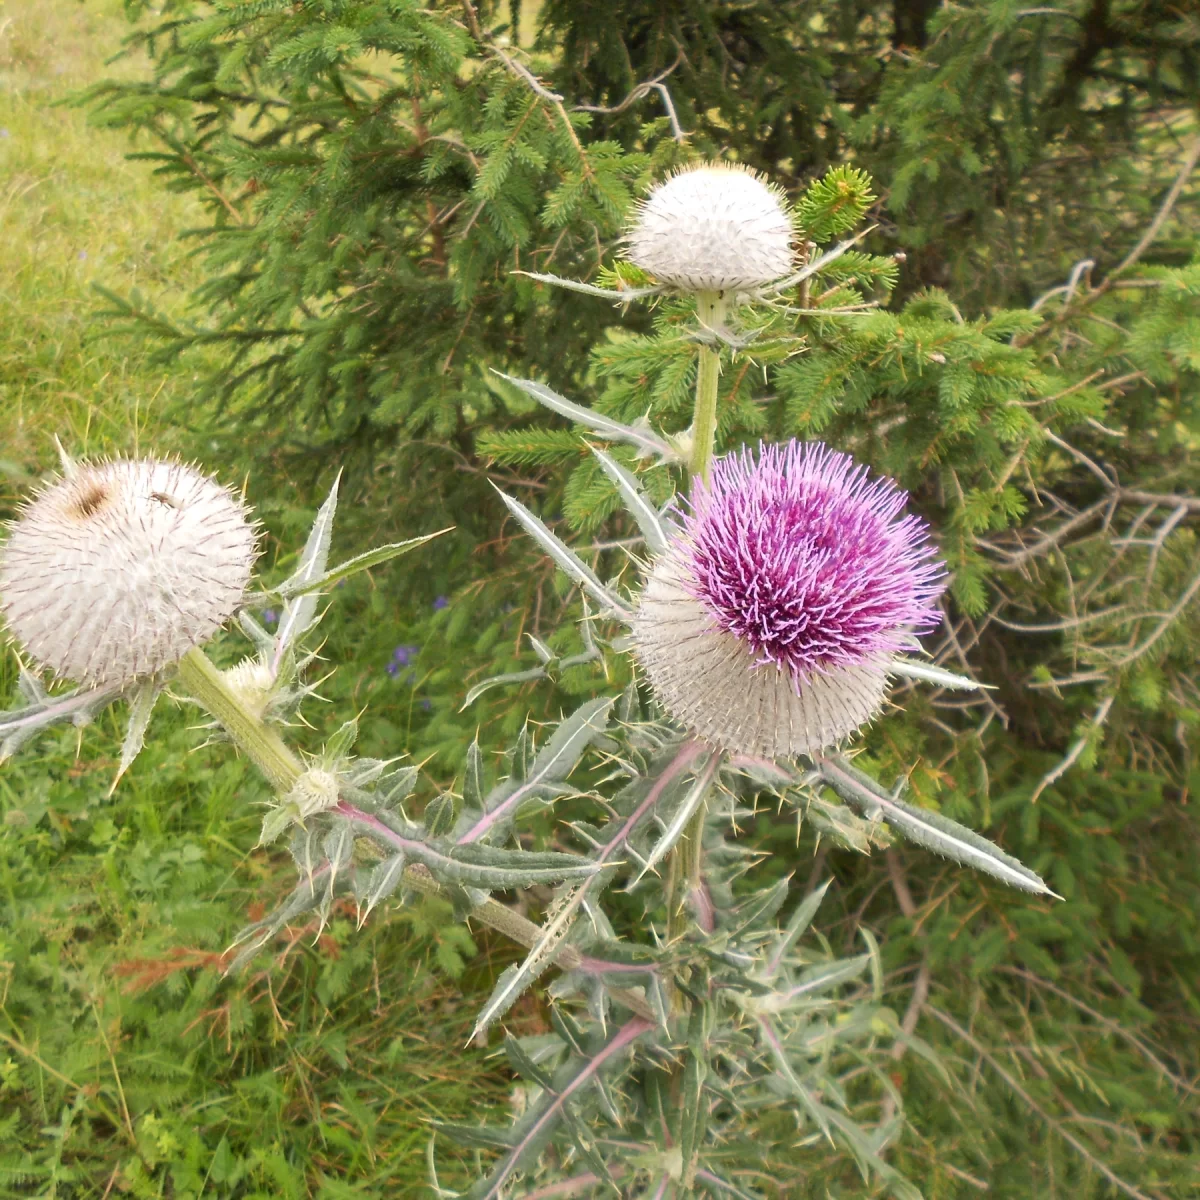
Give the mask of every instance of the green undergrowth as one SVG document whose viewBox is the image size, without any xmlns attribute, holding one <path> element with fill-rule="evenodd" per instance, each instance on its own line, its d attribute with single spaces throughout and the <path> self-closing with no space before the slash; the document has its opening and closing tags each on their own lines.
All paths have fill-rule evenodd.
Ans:
<svg viewBox="0 0 1200 1200">
<path fill-rule="evenodd" d="M 115 711 L 84 732 L 62 731 L 0 772 L 0 1197 L 281 1197 L 406 1196 L 419 1191 L 431 1119 L 457 1119 L 506 1102 L 484 1055 L 464 1051 L 473 1013 L 455 978 L 492 969 L 446 910 L 426 905 L 401 920 L 375 920 L 357 934 L 352 909 L 339 910 L 314 946 L 315 926 L 298 925 L 241 977 L 223 976 L 224 954 L 236 932 L 287 884 L 291 860 L 255 849 L 265 791 L 226 745 L 202 748 L 194 710 L 164 704 L 143 758 L 109 798 L 122 733 Z M 123 33 L 118 3 L 0 4 L 0 507 L 6 517 L 35 468 L 53 465 L 55 434 L 73 454 L 113 453 L 151 447 L 206 458 L 212 449 L 196 429 L 166 421 L 192 383 L 190 374 L 151 365 L 136 346 L 95 336 L 95 281 L 119 290 L 146 289 L 165 307 L 195 279 L 186 231 L 205 219 L 192 198 L 164 194 L 144 164 L 126 161 L 126 137 L 88 127 L 85 113 L 57 104 L 107 71 L 136 71 L 136 62 L 105 68 Z M 0 672 L 0 696 L 15 694 L 12 657 Z M 267 513 L 279 534 L 290 532 L 285 511 Z M 449 1182 L 456 1178 L 451 1152 L 439 1155 Z"/>
</svg>

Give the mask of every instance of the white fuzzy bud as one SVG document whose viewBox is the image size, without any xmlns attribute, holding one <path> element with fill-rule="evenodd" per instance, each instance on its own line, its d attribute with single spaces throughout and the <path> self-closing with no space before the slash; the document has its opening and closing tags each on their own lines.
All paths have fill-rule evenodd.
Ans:
<svg viewBox="0 0 1200 1200">
<path fill-rule="evenodd" d="M 293 806 L 293 810 L 300 820 L 336 807 L 339 801 L 339 784 L 337 776 L 329 770 L 319 767 L 314 767 L 304 771 L 285 798 L 285 804 Z"/>
<path fill-rule="evenodd" d="M 260 657 L 248 657 L 222 673 L 226 683 L 244 707 L 258 719 L 263 719 L 276 696 L 278 689 L 276 676 L 269 664 Z"/>
<path fill-rule="evenodd" d="M 689 292 L 750 289 L 781 279 L 792 270 L 794 233 L 782 192 L 765 182 L 755 171 L 737 165 L 711 164 L 681 170 L 656 187 L 640 206 L 634 226 L 626 236 L 630 260 L 661 282 Z"/>
<path fill-rule="evenodd" d="M 208 640 L 241 603 L 256 554 L 257 534 L 240 499 L 190 466 L 167 460 L 119 460 L 71 466 L 66 477 L 47 486 L 24 507 L 0 553 L 0 612 L 14 641 L 41 667 L 80 684 L 123 686 L 172 666 L 190 649 Z"/>
</svg>

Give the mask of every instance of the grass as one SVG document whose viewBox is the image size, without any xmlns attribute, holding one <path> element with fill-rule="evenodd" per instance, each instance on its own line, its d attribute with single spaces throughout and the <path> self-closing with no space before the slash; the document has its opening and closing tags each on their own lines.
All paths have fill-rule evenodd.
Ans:
<svg viewBox="0 0 1200 1200">
<path fill-rule="evenodd" d="M 263 785 L 221 745 L 198 750 L 193 714 L 164 702 L 145 751 L 111 800 L 106 797 L 120 745 L 120 711 L 109 711 L 89 730 L 52 731 L 0 772 L 0 1197 L 210 1196 L 214 1197 L 405 1196 L 420 1192 L 431 1119 L 460 1118 L 504 1097 L 479 1055 L 462 1052 L 473 1014 L 451 978 L 464 968 L 449 913 L 432 907 L 376 918 L 356 933 L 351 911 L 337 911 L 325 931 L 299 926 L 237 979 L 222 976 L 223 953 L 235 931 L 290 888 L 295 872 L 286 856 L 255 851 Z M 140 287 L 168 312 L 194 280 L 181 233 L 204 218 L 188 198 L 165 194 L 144 164 L 128 163 L 124 138 L 88 127 L 85 113 L 60 103 L 109 71 L 136 71 L 136 62 L 104 66 L 125 32 L 117 2 L 0 3 L 0 417 L 0 512 L 55 458 L 54 435 L 76 454 L 118 452 L 152 444 L 192 455 L 205 448 L 165 421 L 169 402 L 187 396 L 192 379 L 152 367 L 137 349 L 101 336 L 90 315 L 98 306 L 93 281 L 123 294 Z M 15 666 L 10 655 L 0 664 L 0 697 L 14 696 Z M 454 1181 L 454 1161 L 438 1148 L 444 1180 Z"/>
<path fill-rule="evenodd" d="M 124 32 L 118 4 L 47 0 L 39 5 L 0 3 L 0 225 L 0 273 L 6 282 L 0 298 L 0 454 L 13 467 L 53 460 L 53 434 L 83 453 L 129 448 L 154 428 L 154 416 L 166 397 L 187 387 L 188 382 L 149 368 L 129 347 L 97 339 L 88 320 L 99 299 L 90 287 L 94 280 L 125 291 L 138 286 L 167 298 L 190 282 L 187 252 L 176 235 L 202 218 L 191 198 L 165 194 L 143 164 L 125 162 L 128 143 L 121 136 L 88 127 L 85 113 L 60 104 L 108 71 L 135 72 L 137 63 L 105 64 Z"/>
</svg>

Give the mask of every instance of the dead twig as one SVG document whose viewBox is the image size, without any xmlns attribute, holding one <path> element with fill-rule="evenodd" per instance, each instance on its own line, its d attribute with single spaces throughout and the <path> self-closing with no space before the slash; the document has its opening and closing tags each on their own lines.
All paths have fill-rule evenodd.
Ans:
<svg viewBox="0 0 1200 1200">
<path fill-rule="evenodd" d="M 1069 1146 L 1115 1187 L 1133 1200 L 1155 1200 L 1153 1198 L 1122 1179 L 1082 1141 L 1051 1116 L 1007 1069 L 969 1032 L 948 1015 L 932 1006 L 926 1006 L 926 1011 L 972 1048 L 982 1062 L 989 1066 L 1027 1106 L 1035 1114 Z"/>
<path fill-rule="evenodd" d="M 1089 737 L 1085 734 L 1072 745 L 1063 759 L 1056 767 L 1042 777 L 1031 796 L 1029 803 L 1035 804 L 1044 790 L 1064 775 L 1080 757 L 1088 745 Z M 1108 696 L 1100 704 L 1093 715 L 1091 722 L 1093 728 L 1100 729 L 1106 721 L 1114 700 L 1114 696 Z"/>
<path fill-rule="evenodd" d="M 589 105 L 574 105 L 572 111 L 614 115 L 621 113 L 653 91 L 657 91 L 661 98 L 672 128 L 674 139 L 679 143 L 683 143 L 689 135 L 682 129 L 669 91 L 663 81 L 678 68 L 685 58 L 681 49 L 674 63 L 652 78 L 637 84 L 618 105 L 611 106 Z"/>
</svg>

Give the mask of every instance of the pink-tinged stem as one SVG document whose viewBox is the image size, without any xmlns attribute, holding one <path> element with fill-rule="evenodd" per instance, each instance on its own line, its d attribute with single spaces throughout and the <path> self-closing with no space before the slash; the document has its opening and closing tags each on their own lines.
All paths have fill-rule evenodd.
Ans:
<svg viewBox="0 0 1200 1200">
<path fill-rule="evenodd" d="M 664 770 L 645 797 L 611 840 L 603 846 L 597 861 L 603 864 L 618 847 L 624 843 L 640 821 L 656 804 L 669 784 L 685 772 L 696 757 L 708 749 L 703 743 L 690 739 L 682 743 L 675 757 Z"/>
<path fill-rule="evenodd" d="M 553 1102 L 531 1127 L 522 1139 L 512 1150 L 481 1200 L 494 1200 L 518 1162 L 525 1148 L 546 1129 L 547 1124 L 556 1119 L 571 1096 L 591 1082 L 606 1064 L 639 1037 L 654 1028 L 654 1023 L 636 1016 L 625 1024 L 601 1050 L 562 1091 L 556 1095 Z"/>
<path fill-rule="evenodd" d="M 599 1177 L 589 1171 L 562 1181 L 544 1186 L 526 1194 L 522 1200 L 552 1200 L 556 1198 L 573 1196 L 590 1189 L 600 1182 Z M 623 1177 L 628 1173 L 624 1169 L 617 1167 L 609 1172 L 614 1181 Z"/>
</svg>

